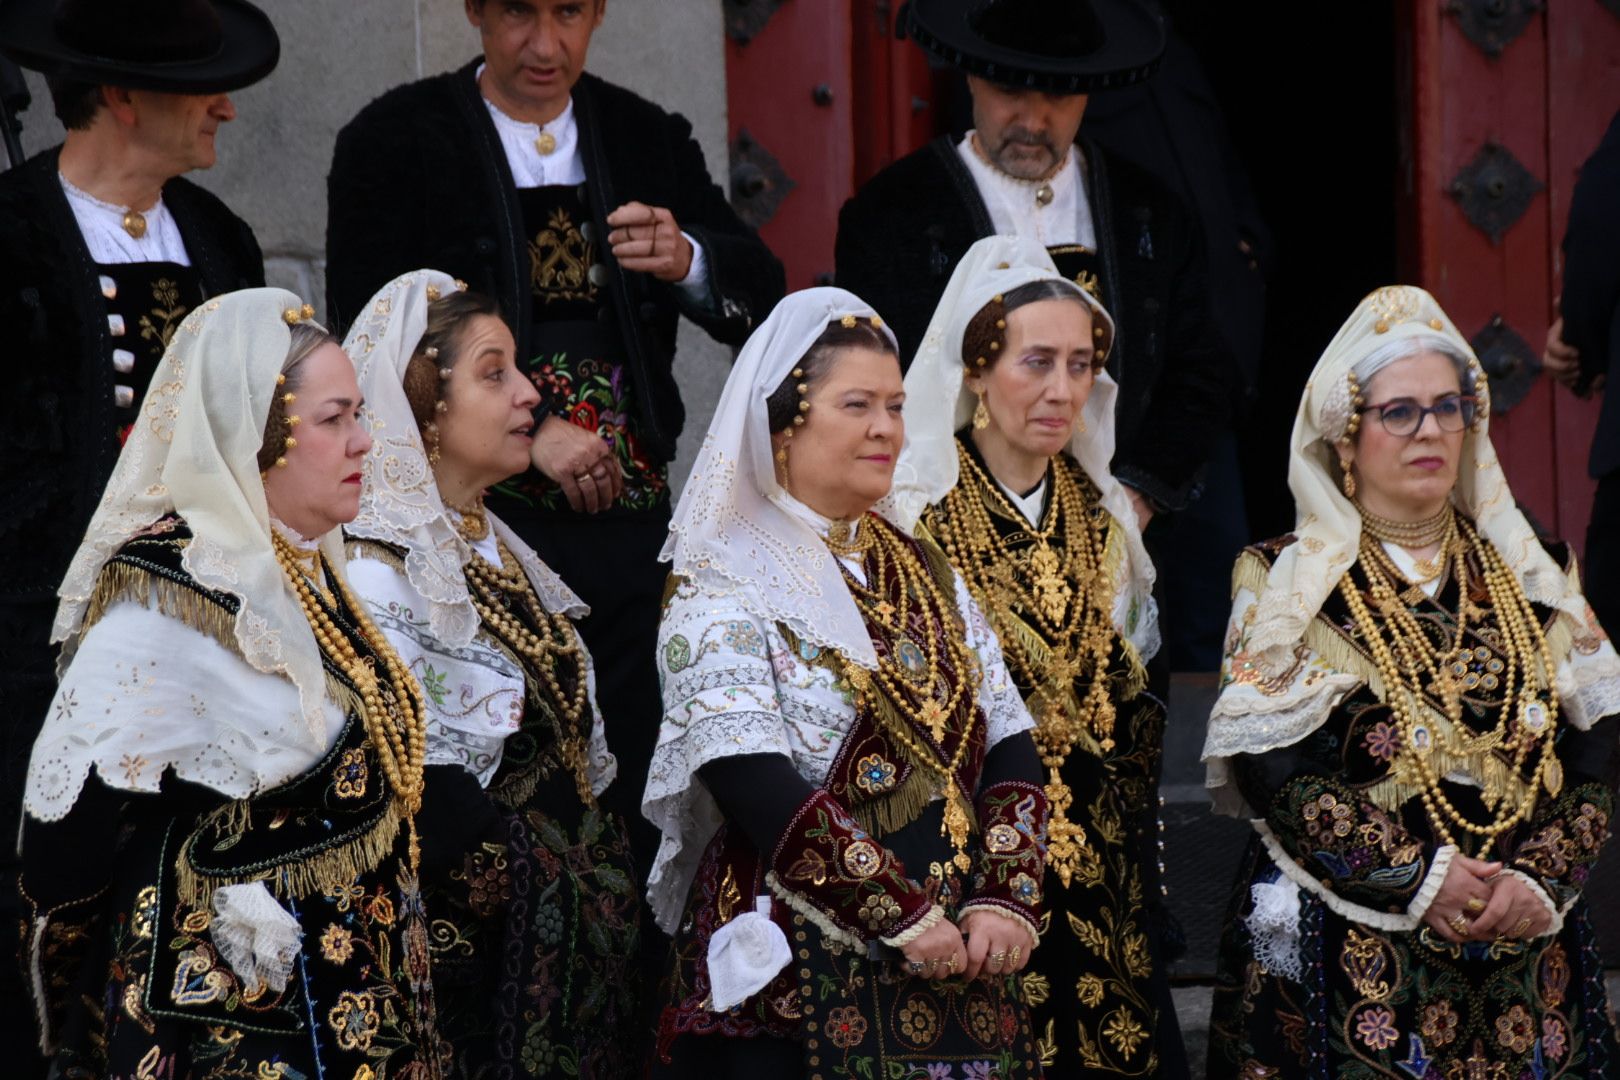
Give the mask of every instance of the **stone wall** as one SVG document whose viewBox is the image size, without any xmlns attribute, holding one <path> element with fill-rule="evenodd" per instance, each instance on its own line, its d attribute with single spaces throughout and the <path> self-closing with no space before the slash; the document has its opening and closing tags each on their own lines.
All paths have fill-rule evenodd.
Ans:
<svg viewBox="0 0 1620 1080">
<path fill-rule="evenodd" d="M 479 52 L 478 32 L 467 22 L 461 0 L 256 0 L 276 24 L 284 50 L 278 68 L 263 82 L 232 95 L 239 117 L 220 131 L 218 165 L 192 177 L 219 195 L 252 226 L 266 255 L 268 283 L 288 288 L 322 308 L 324 295 L 325 181 L 336 133 L 362 106 L 392 86 L 460 66 Z M 727 163 L 725 65 L 720 0 L 611 0 L 604 24 L 593 38 L 587 69 L 688 117 L 714 174 L 722 183 Z M 676 368 L 688 410 L 687 428 L 673 475 L 683 480 L 729 369 L 730 351 L 684 323 Z M 29 73 L 35 102 L 23 116 L 25 149 L 31 153 L 61 140 L 42 79 Z"/>
</svg>

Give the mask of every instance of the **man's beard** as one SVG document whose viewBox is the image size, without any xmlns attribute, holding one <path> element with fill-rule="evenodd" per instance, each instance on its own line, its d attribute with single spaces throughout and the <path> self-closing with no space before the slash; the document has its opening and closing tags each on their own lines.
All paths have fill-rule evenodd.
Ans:
<svg viewBox="0 0 1620 1080">
<path fill-rule="evenodd" d="M 1007 130 L 992 156 L 992 160 L 1001 171 L 1018 178 L 1030 180 L 1043 179 L 1054 170 L 1060 159 L 1056 148 L 1048 137 L 1015 127 Z M 1030 152 L 1036 150 L 1044 152 L 1038 157 Z"/>
</svg>

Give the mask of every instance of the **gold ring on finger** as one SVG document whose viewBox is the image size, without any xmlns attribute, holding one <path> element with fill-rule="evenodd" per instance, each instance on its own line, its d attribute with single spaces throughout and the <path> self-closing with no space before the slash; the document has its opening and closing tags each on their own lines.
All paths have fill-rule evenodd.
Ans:
<svg viewBox="0 0 1620 1080">
<path fill-rule="evenodd" d="M 1522 917 L 1515 925 L 1509 936 L 1513 938 L 1522 938 L 1531 925 L 1532 921 L 1531 917 Z"/>
<path fill-rule="evenodd" d="M 1482 914 L 1486 909 L 1486 903 L 1477 897 L 1473 897 L 1468 900 L 1464 906 L 1464 909 L 1468 915 L 1475 916 Z"/>
<path fill-rule="evenodd" d="M 1472 928 L 1470 921 L 1459 911 L 1447 920 L 1447 925 L 1460 937 L 1468 937 Z"/>
<path fill-rule="evenodd" d="M 1009 953 L 1009 957 L 1012 964 L 1016 965 L 1019 961 L 1022 954 L 1021 946 L 1013 946 Z"/>
</svg>

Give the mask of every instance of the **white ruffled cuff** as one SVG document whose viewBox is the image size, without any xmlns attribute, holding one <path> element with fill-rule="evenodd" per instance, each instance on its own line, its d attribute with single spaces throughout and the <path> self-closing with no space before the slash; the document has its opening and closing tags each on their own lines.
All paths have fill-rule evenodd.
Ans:
<svg viewBox="0 0 1620 1080">
<path fill-rule="evenodd" d="M 1251 821 L 1273 862 L 1285 877 L 1304 890 L 1318 897 L 1334 913 L 1359 924 L 1376 929 L 1393 932 L 1411 932 L 1418 928 L 1444 881 L 1451 862 L 1459 850 L 1453 845 L 1444 845 L 1436 849 L 1431 867 L 1416 895 L 1402 912 L 1383 912 L 1346 900 L 1312 876 L 1297 864 L 1263 819 Z"/>
<path fill-rule="evenodd" d="M 1551 917 L 1551 922 L 1547 930 L 1540 936 L 1547 937 L 1555 936 L 1561 932 L 1564 926 L 1565 915 L 1575 902 L 1575 897 L 1561 907 L 1556 903 L 1535 878 L 1516 869 L 1508 868 L 1501 871 L 1503 876 L 1512 876 L 1526 885 L 1547 910 Z"/>
<path fill-rule="evenodd" d="M 1032 939 L 1031 952 L 1040 944 L 1040 935 L 1038 927 L 1027 917 L 999 904 L 985 901 L 969 902 L 958 910 L 958 923 L 969 913 L 984 912 L 996 915 L 1016 923 L 1028 931 Z"/>
<path fill-rule="evenodd" d="M 944 919 L 945 913 L 939 905 L 934 904 L 919 918 L 911 925 L 893 936 L 879 938 L 883 944 L 896 948 L 903 948 L 921 936 Z"/>
</svg>

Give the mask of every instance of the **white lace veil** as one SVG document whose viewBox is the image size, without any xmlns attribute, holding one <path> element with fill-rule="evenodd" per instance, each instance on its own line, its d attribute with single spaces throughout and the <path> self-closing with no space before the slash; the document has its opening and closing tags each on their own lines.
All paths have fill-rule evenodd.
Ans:
<svg viewBox="0 0 1620 1080">
<path fill-rule="evenodd" d="M 446 273 L 424 269 L 404 274 L 385 285 L 368 303 L 346 337 L 344 348 L 356 364 L 373 446 L 365 464 L 360 513 L 346 529 L 349 535 L 382 541 L 403 548 L 406 577 L 414 591 L 427 603 L 430 630 L 441 644 L 464 648 L 478 632 L 480 621 L 469 594 L 463 571 L 472 553 L 453 526 L 439 492 L 403 383 L 404 372 L 426 329 L 429 304 L 464 287 Z M 588 612 L 583 602 L 526 546 L 504 529 L 501 534 L 521 564 L 547 610 L 580 616 Z"/>
<path fill-rule="evenodd" d="M 868 320 L 877 313 L 847 290 L 820 287 L 789 294 L 749 338 L 733 367 L 672 520 L 669 537 L 660 555 L 677 574 L 714 587 L 741 592 L 751 609 L 765 619 L 785 624 L 800 638 L 836 650 L 855 663 L 875 668 L 877 660 L 870 636 L 831 553 L 811 527 L 773 501 L 785 493 L 776 481 L 766 402 L 831 322 L 850 316 Z"/>
<path fill-rule="evenodd" d="M 1066 284 L 1090 309 L 1104 332 L 1097 345 L 1107 351 L 1116 330 L 1112 317 L 1088 292 L 1061 276 L 1044 247 L 1031 238 L 992 236 L 977 241 L 963 256 L 946 287 L 918 351 L 906 375 L 906 446 L 897 465 L 894 488 L 880 508 L 909 532 L 925 511 L 957 486 L 959 467 L 955 433 L 969 423 L 977 398 L 965 387 L 962 348 L 966 326 L 991 299 L 1033 282 L 1051 280 Z M 1156 572 L 1143 544 L 1134 508 L 1125 489 L 1109 470 L 1115 447 L 1115 405 L 1119 386 L 1102 370 L 1083 409 L 1084 433 L 1077 429 L 1067 449 L 1091 479 L 1125 539 L 1125 553 L 1115 574 L 1112 622 L 1145 661 L 1155 654 L 1160 644 L 1156 604 L 1151 594 Z"/>
<path fill-rule="evenodd" d="M 60 667 L 65 670 L 82 635 L 84 619 L 102 567 L 128 539 L 171 511 L 183 516 L 194 536 L 183 555 L 183 564 L 200 585 L 234 595 L 240 602 L 233 635 L 242 657 L 259 672 L 283 674 L 297 686 L 309 746 L 326 746 L 325 677 L 316 639 L 272 549 L 270 519 L 257 458 L 277 379 L 290 348 L 289 318 L 297 319 L 304 302 L 285 289 L 257 288 L 218 296 L 188 314 L 175 334 L 158 368 L 106 489 L 62 585 L 51 641 L 64 643 Z M 320 548 L 335 568 L 343 565 L 340 529 L 321 537 Z"/>
</svg>

